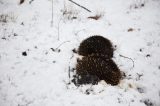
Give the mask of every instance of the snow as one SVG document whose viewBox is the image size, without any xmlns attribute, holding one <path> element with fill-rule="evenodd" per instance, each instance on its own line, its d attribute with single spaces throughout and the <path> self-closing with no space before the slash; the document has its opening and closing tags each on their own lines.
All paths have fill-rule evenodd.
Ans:
<svg viewBox="0 0 160 106">
<path fill-rule="evenodd" d="M 20 0 L 0 0 L 0 106 L 69 106 L 73 105 L 78 106 L 160 106 L 160 39 L 160 0 L 82 0 L 73 0 L 76 2 L 92 11 L 93 12 L 89 12 L 67 0 L 53 0 L 53 25 L 51 25 L 52 17 L 52 0 L 24 0 L 24 3 L 19 4 Z M 73 48 L 78 48 L 80 42 L 91 35 L 101 35 L 111 40 L 116 47 L 113 60 L 117 63 L 122 72 L 125 72 L 126 76 L 117 86 L 112 86 L 102 81 L 97 84 L 99 85 L 84 85 L 77 88 L 73 83 L 68 84 L 70 80 L 68 76 L 68 70 L 69 66 L 74 69 L 78 55 L 72 52 Z M 88 17 L 97 15 L 101 15 L 101 18 L 97 20 L 86 18 Z M 119 56 L 122 55 L 131 58 L 134 62 L 134 68 L 133 63 L 130 59 Z M 22 55 L 24 51 L 27 55 Z M 72 18 L 76 16 L 76 20 Z M 134 29 L 131 31 L 127 31 L 130 29 Z"/>
</svg>

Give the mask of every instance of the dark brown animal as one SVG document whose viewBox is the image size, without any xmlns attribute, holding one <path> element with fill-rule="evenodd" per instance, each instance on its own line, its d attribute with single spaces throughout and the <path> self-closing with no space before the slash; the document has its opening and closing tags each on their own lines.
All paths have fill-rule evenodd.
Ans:
<svg viewBox="0 0 160 106">
<path fill-rule="evenodd" d="M 95 35 L 96 36 L 92 36 L 86 39 L 80 43 L 80 45 L 78 49 L 78 54 L 83 56 L 87 56 L 92 55 L 97 56 L 95 55 L 107 58 L 112 58 L 113 56 L 113 52 L 114 50 L 111 42 L 109 42 L 111 41 L 101 36 Z"/>
<path fill-rule="evenodd" d="M 113 85 L 117 85 L 119 82 L 121 78 L 121 74 L 119 69 L 115 63 L 112 59 L 107 59 L 102 57 L 92 56 L 87 56 L 86 58 L 86 56 L 81 59 L 83 60 L 79 60 L 76 66 L 76 73 L 79 77 L 78 78 L 77 83 L 81 84 L 85 84 L 89 83 L 96 84 L 98 81 L 103 80 L 107 83 Z"/>
</svg>

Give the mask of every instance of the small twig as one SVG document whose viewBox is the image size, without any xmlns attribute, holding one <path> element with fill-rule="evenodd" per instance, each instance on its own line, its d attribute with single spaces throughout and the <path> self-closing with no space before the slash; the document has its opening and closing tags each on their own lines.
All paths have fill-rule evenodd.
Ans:
<svg viewBox="0 0 160 106">
<path fill-rule="evenodd" d="M 69 82 L 70 84 L 70 75 L 71 77 L 70 72 L 71 70 L 70 65 L 70 61 L 69 63 L 68 72 Z"/>
<path fill-rule="evenodd" d="M 71 73 L 70 75 L 71 69 L 70 64 L 72 57 L 73 59 L 73 53 L 72 56 L 70 58 L 69 64 L 68 71 L 69 83 L 71 83 L 70 81 Z"/>
<path fill-rule="evenodd" d="M 61 17 L 60 20 L 59 20 L 57 29 L 58 31 L 58 42 L 60 38 L 59 34 L 60 24 L 60 23 L 62 19 Z"/>
<path fill-rule="evenodd" d="M 82 6 L 75 2 L 71 0 L 68 0 L 71 2 L 84 9 L 88 11 L 88 12 L 92 12 L 90 10 L 83 6 Z"/>
<path fill-rule="evenodd" d="M 59 45 L 59 46 L 54 49 L 55 48 L 49 48 L 54 52 L 58 52 L 62 51 L 58 48 L 61 46 L 65 43 L 69 42 L 71 41 L 64 41 L 64 42 Z"/>
<path fill-rule="evenodd" d="M 51 23 L 51 27 L 53 27 L 53 0 L 52 1 L 52 14 Z"/>
<path fill-rule="evenodd" d="M 74 33 L 76 37 L 77 35 L 78 37 L 78 33 L 82 32 L 80 31 L 85 31 L 85 29 L 82 29 Z"/>
<path fill-rule="evenodd" d="M 75 37 L 76 35 L 76 39 L 79 43 L 80 42 L 79 37 L 79 33 L 83 31 L 85 31 L 85 29 L 82 29 L 76 32 L 74 32 Z"/>
<path fill-rule="evenodd" d="M 126 58 L 131 60 L 133 64 L 132 68 L 134 68 L 134 60 L 131 58 L 124 56 L 120 54 L 118 55 L 121 57 Z"/>
<path fill-rule="evenodd" d="M 60 48 L 59 47 L 63 45 L 64 43 L 71 42 L 69 41 L 65 41 L 62 43 L 57 47 L 56 46 L 56 50 Z"/>
<path fill-rule="evenodd" d="M 90 19 L 92 19 L 97 20 L 101 18 L 101 15 L 97 15 L 88 17 Z"/>
</svg>

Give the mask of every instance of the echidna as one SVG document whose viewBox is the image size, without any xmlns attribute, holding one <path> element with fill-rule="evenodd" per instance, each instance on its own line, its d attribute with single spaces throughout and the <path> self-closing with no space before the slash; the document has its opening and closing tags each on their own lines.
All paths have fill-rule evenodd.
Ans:
<svg viewBox="0 0 160 106">
<path fill-rule="evenodd" d="M 119 83 L 121 76 L 120 70 L 119 69 L 115 63 L 112 59 L 109 59 L 101 57 L 90 56 L 86 56 L 81 59 L 83 60 L 79 60 L 76 66 L 76 74 L 79 76 L 78 79 L 77 83 L 81 84 L 85 84 L 90 83 L 94 84 L 100 80 L 105 80 L 106 83 L 113 85 L 117 85 Z M 85 80 L 86 78 L 86 82 Z M 89 77 L 86 77 L 87 76 Z"/>
<path fill-rule="evenodd" d="M 114 50 L 111 42 L 109 42 L 111 41 L 101 36 L 95 35 L 96 36 L 92 36 L 86 39 L 80 43 L 80 45 L 78 49 L 78 54 L 84 56 L 94 55 L 95 57 L 95 55 L 100 56 L 106 57 L 108 58 L 112 58 L 113 56 L 113 52 Z"/>
</svg>

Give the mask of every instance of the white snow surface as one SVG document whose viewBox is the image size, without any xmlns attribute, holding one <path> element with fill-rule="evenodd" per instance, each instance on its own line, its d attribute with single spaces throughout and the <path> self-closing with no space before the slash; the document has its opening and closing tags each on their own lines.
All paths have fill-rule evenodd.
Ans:
<svg viewBox="0 0 160 106">
<path fill-rule="evenodd" d="M 67 0 L 25 0 L 21 5 L 19 0 L 0 0 L 0 106 L 160 106 L 160 0 L 72 0 L 89 9 L 91 13 L 82 8 Z M 99 85 L 83 85 L 77 88 L 73 83 L 68 84 L 71 80 L 68 76 L 69 67 L 75 68 L 76 62 L 78 55 L 72 52 L 73 48 L 77 49 L 81 41 L 92 35 L 101 35 L 111 40 L 116 47 L 113 59 L 119 67 L 122 72 L 125 72 L 126 77 L 121 80 L 119 85 L 115 86 L 112 86 L 102 81 L 97 84 Z M 96 20 L 87 17 L 101 15 L 100 19 Z M 52 22 L 52 1 L 53 3 L 53 25 Z M 134 68 L 133 63 L 129 58 L 131 58 L 134 62 Z M 128 58 L 121 57 L 121 55 L 128 57 Z M 86 91 L 90 93 L 88 95 Z"/>
</svg>

